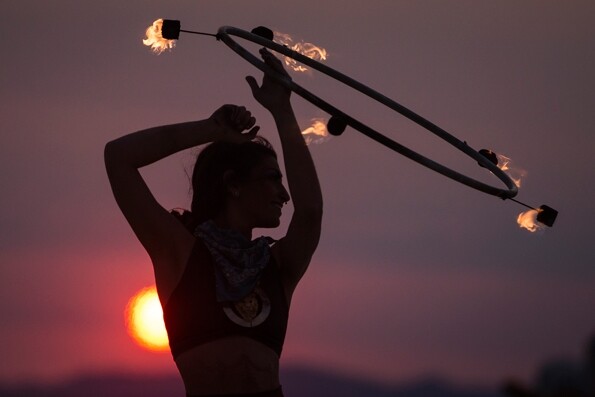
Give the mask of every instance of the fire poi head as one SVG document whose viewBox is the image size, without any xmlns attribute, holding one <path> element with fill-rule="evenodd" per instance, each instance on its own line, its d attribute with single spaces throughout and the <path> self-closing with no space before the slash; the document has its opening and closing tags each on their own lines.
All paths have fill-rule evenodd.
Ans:
<svg viewBox="0 0 595 397">
<path fill-rule="evenodd" d="M 262 26 L 259 26 L 255 28 L 250 31 L 255 34 L 268 40 L 273 41 L 274 39 L 274 32 L 270 29 L 266 27 Z"/>
<path fill-rule="evenodd" d="M 521 169 L 519 175 L 514 175 L 515 170 L 510 165 L 510 159 L 487 149 L 476 151 L 468 145 L 434 124 L 389 98 L 321 63 L 327 56 L 326 50 L 309 43 L 295 43 L 291 36 L 273 31 L 263 26 L 255 27 L 250 33 L 233 27 L 224 26 L 215 34 L 185 30 L 181 29 L 180 21 L 158 19 L 146 30 L 147 38 L 142 42 L 158 54 L 173 47 L 181 32 L 215 37 L 247 61 L 263 71 L 271 73 L 274 78 L 302 97 L 332 116 L 325 128 L 321 128 L 320 122 L 316 121 L 302 133 L 305 137 L 308 133 L 311 138 L 320 137 L 329 132 L 333 135 L 341 135 L 347 126 L 352 127 L 375 141 L 424 166 L 467 186 L 502 199 L 508 199 L 531 209 L 519 215 L 517 221 L 521 227 L 534 231 L 542 225 L 552 227 L 558 212 L 545 204 L 537 209 L 514 199 L 517 194 L 523 172 Z M 285 64 L 293 71 L 307 71 L 306 65 L 334 79 L 343 83 L 399 113 L 432 133 L 477 161 L 480 166 L 486 168 L 506 184 L 507 189 L 497 188 L 457 172 L 421 155 L 381 134 L 308 91 L 291 80 L 281 77 L 261 61 L 233 40 L 230 35 L 239 37 L 284 55 Z"/>
<path fill-rule="evenodd" d="M 538 213 L 536 217 L 537 221 L 549 227 L 553 226 L 558 214 L 558 211 L 546 205 L 540 205 Z"/>
<path fill-rule="evenodd" d="M 534 208 L 513 198 L 509 199 L 530 209 L 530 210 L 519 214 L 517 218 L 517 222 L 519 226 L 533 232 L 541 229 L 543 225 L 552 227 L 557 217 L 558 211 L 544 204 L 538 208 Z M 505 156 L 488 149 L 482 149 L 477 152 L 484 156 L 504 172 L 507 172 L 516 185 L 520 188 L 522 178 L 526 175 L 525 171 L 519 168 L 513 167 L 511 159 Z M 485 167 L 481 163 L 477 163 L 482 167 Z"/>
<path fill-rule="evenodd" d="M 163 36 L 163 24 L 168 20 L 158 19 L 146 30 L 146 37 L 143 41 L 143 44 L 151 47 L 153 52 L 159 54 L 166 50 L 174 47 L 175 45 L 174 39 L 169 38 Z"/>
<path fill-rule="evenodd" d="M 347 126 L 347 125 L 346 121 L 339 116 L 332 116 L 329 120 L 327 126 L 328 130 L 331 135 L 338 136 L 342 134 L 345 130 Z"/>
<path fill-rule="evenodd" d="M 531 232 L 535 232 L 543 229 L 543 226 L 552 227 L 554 223 L 558 213 L 556 210 L 546 205 L 543 205 L 536 209 L 531 209 L 528 211 L 520 213 L 517 218 L 517 222 L 520 227 L 526 229 Z"/>
<path fill-rule="evenodd" d="M 171 40 L 175 40 L 179 39 L 180 29 L 181 31 L 181 25 L 180 21 L 176 20 L 163 20 L 162 29 L 162 34 L 163 38 Z"/>
</svg>

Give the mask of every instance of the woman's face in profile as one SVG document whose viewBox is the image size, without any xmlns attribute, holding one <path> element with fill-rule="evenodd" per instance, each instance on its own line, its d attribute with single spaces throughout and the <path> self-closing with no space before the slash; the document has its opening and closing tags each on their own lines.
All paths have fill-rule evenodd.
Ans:
<svg viewBox="0 0 595 397">
<path fill-rule="evenodd" d="M 268 156 L 261 161 L 258 165 L 253 168 L 248 178 L 240 187 L 238 199 L 243 211 L 250 220 L 254 227 L 260 227 L 267 228 L 279 226 L 282 209 L 285 203 L 289 201 L 290 197 L 282 182 L 283 176 L 280 170 L 277 160 L 272 156 Z"/>
</svg>

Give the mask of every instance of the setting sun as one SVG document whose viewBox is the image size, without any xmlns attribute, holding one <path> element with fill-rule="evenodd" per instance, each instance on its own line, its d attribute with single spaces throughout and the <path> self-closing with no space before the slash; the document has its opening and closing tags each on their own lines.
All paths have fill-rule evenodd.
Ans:
<svg viewBox="0 0 595 397">
<path fill-rule="evenodd" d="M 128 302 L 125 313 L 127 330 L 129 334 L 139 346 L 151 351 L 167 351 L 169 348 L 167 335 L 163 319 L 163 313 L 155 286 L 151 286 L 142 289 L 135 294 Z"/>
</svg>

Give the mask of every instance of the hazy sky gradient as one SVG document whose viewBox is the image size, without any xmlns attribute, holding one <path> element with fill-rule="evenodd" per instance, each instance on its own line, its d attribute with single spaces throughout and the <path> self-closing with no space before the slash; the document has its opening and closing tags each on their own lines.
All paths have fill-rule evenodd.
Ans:
<svg viewBox="0 0 595 397">
<path fill-rule="evenodd" d="M 595 331 L 594 174 L 595 77 L 594 26 L 595 4 L 591 1 L 304 1 L 300 2 L 166 1 L 42 2 L 3 2 L 0 15 L 1 70 L 0 203 L 0 379 L 53 379 L 92 370 L 175 371 L 170 355 L 141 351 L 126 334 L 123 313 L 127 300 L 139 289 L 152 283 L 151 263 L 116 207 L 103 169 L 103 144 L 123 134 L 155 125 L 205 118 L 223 103 L 245 104 L 254 112 L 265 136 L 278 146 L 271 118 L 252 98 L 243 76 L 261 73 L 213 38 L 183 35 L 173 51 L 155 57 L 141 42 L 146 26 L 159 17 L 182 20 L 182 28 L 212 32 L 225 24 L 248 30 L 261 24 L 321 45 L 329 51 L 328 65 L 376 89 L 446 129 L 476 149 L 487 147 L 506 155 L 528 172 L 518 198 L 536 207 L 544 203 L 561 211 L 554 227 L 536 235 L 517 228 L 515 220 L 522 207 L 470 189 L 422 167 L 348 128 L 344 135 L 312 148 L 326 202 L 321 246 L 294 298 L 283 362 L 307 363 L 392 382 L 437 372 L 458 381 L 494 384 L 511 375 L 527 379 L 544 359 L 560 355 L 578 358 L 588 337 Z M 320 74 L 294 75 L 295 81 L 385 134 L 427 156 L 495 185 L 502 184 L 464 156 L 416 125 Z M 143 170 L 157 198 L 166 208 L 189 207 L 188 173 L 196 150 L 189 150 Z M 302 127 L 324 113 L 295 95 L 294 104 Z M 278 231 L 262 231 L 279 237 L 287 223 Z"/>
</svg>

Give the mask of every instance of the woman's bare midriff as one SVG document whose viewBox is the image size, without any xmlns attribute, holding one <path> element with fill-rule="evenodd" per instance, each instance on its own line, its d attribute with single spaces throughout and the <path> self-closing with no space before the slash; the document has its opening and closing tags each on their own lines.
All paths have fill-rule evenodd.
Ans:
<svg viewBox="0 0 595 397">
<path fill-rule="evenodd" d="M 275 352 L 263 344 L 246 337 L 227 337 L 195 347 L 179 355 L 175 361 L 184 382 L 187 393 L 195 395 L 246 393 L 254 393 L 273 390 L 279 387 L 279 358 Z"/>
</svg>

